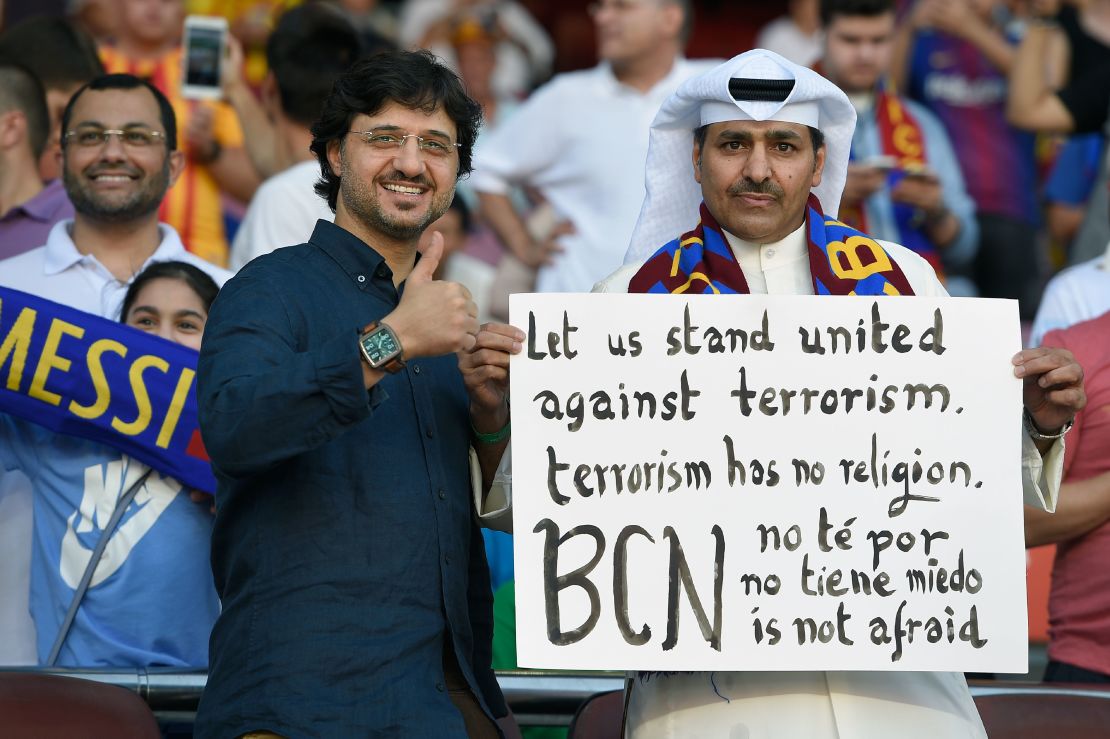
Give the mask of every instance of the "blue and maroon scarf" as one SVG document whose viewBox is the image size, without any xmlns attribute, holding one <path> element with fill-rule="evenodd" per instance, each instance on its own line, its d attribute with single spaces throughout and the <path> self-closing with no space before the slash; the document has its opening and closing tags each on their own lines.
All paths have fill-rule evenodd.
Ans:
<svg viewBox="0 0 1110 739">
<path fill-rule="evenodd" d="M 914 295 L 913 291 L 901 269 L 874 239 L 836 220 L 826 219 L 815 196 L 811 195 L 807 207 L 806 228 L 810 267 L 815 295 Z M 652 255 L 630 281 L 628 293 L 652 293 L 749 294 L 750 290 L 742 271 L 720 227 L 703 203 L 700 209 L 701 220 L 694 229 L 669 242 Z"/>
</svg>

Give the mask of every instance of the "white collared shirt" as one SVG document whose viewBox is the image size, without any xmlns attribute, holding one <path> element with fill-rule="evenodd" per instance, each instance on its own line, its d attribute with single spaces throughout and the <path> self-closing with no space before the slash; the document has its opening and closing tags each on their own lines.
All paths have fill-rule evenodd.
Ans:
<svg viewBox="0 0 1110 739">
<path fill-rule="evenodd" d="M 1055 329 L 1066 328 L 1075 324 L 1095 318 L 1110 310 L 1110 245 L 1103 256 L 1064 269 L 1047 283 L 1034 321 L 1029 341 L 1029 347 L 1039 347 L 1046 333 Z"/>
<path fill-rule="evenodd" d="M 115 321 L 131 280 L 119 281 L 95 256 L 81 253 L 71 237 L 73 219 L 59 221 L 52 229 L 45 245 L 0 262 L 0 286 L 16 289 Z M 154 262 L 179 261 L 190 263 L 207 273 L 221 286 L 232 274 L 186 251 L 178 234 L 170 225 L 159 223 L 161 240 L 155 252 L 135 270 L 137 274 Z"/>
<path fill-rule="evenodd" d="M 234 239 L 230 255 L 231 266 L 236 271 L 255 258 L 282 247 L 304 243 L 310 238 L 318 220 L 334 221 L 334 214 L 327 202 L 314 192 L 314 186 L 320 176 L 320 166 L 316 159 L 311 159 L 296 164 L 264 181 L 254 195 Z"/>
<path fill-rule="evenodd" d="M 508 120 L 481 137 L 474 154 L 473 188 L 479 192 L 507 195 L 513 186 L 527 185 L 537 188 L 556 211 L 558 219 L 572 223 L 576 232 L 558 240 L 565 251 L 555 256 L 553 264 L 539 269 L 537 291 L 583 292 L 621 265 L 645 195 L 644 176 L 650 126 L 663 101 L 686 79 L 715 67 L 718 61 L 676 59 L 669 74 L 645 93 L 620 83 L 605 63 L 591 69 L 559 75 L 532 95 Z"/>
</svg>

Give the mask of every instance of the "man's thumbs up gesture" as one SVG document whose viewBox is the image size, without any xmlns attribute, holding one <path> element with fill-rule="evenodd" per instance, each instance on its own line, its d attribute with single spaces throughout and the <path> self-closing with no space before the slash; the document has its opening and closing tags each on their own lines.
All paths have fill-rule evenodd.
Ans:
<svg viewBox="0 0 1110 739">
<path fill-rule="evenodd" d="M 477 308 L 467 288 L 457 283 L 433 279 L 443 254 L 444 244 L 442 234 L 434 232 L 431 243 L 405 280 L 403 293 L 398 307 L 381 320 L 397 334 L 406 359 L 425 356 L 437 356 L 469 350 L 474 347 L 478 331 Z"/>
</svg>

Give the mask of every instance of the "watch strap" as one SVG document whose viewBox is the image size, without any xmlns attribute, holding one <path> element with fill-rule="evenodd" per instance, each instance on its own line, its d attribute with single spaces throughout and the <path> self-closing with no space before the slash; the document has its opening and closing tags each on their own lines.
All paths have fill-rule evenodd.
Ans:
<svg viewBox="0 0 1110 739">
<path fill-rule="evenodd" d="M 1023 420 L 1025 428 L 1031 437 L 1037 441 L 1050 441 L 1063 438 L 1068 431 L 1074 426 L 1074 418 L 1066 422 L 1057 432 L 1051 433 L 1042 432 L 1037 426 L 1028 410 L 1023 409 Z"/>
</svg>

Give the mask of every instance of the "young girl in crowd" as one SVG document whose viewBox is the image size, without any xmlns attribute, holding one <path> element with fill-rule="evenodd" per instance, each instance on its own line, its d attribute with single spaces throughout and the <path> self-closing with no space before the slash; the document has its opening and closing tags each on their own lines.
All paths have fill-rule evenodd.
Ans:
<svg viewBox="0 0 1110 739">
<path fill-rule="evenodd" d="M 34 499 L 30 609 L 36 628 L 39 663 L 86 667 L 206 667 L 209 634 L 219 610 L 208 557 L 212 525 L 211 498 L 185 489 L 183 485 L 108 445 L 59 433 L 5 414 L 0 414 L 0 462 L 6 470 L 19 469 L 31 479 Z M 199 351 L 209 308 L 219 288 L 208 275 L 188 263 L 164 262 L 151 265 L 133 280 L 122 305 L 121 322 Z M 98 542 L 121 497 L 133 486 L 137 491 L 117 522 L 80 602 L 75 596 Z M 60 637 L 68 611 L 75 613 L 66 635 Z"/>
</svg>

